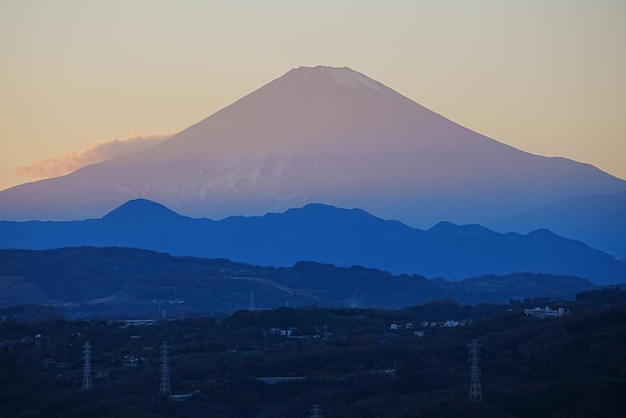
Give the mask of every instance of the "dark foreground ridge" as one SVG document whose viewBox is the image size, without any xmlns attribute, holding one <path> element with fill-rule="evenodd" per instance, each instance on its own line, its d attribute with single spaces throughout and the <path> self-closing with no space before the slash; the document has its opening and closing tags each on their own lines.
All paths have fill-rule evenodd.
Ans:
<svg viewBox="0 0 626 418">
<path fill-rule="evenodd" d="M 314 416 L 309 412 L 316 404 L 324 417 L 572 417 L 626 417 L 626 358 L 626 293 L 615 288 L 581 293 L 572 301 L 551 305 L 565 314 L 541 319 L 524 315 L 526 310 L 549 303 L 544 299 L 497 305 L 461 306 L 449 301 L 434 302 L 402 310 L 281 308 L 276 310 L 242 311 L 226 317 L 205 316 L 180 320 L 70 321 L 54 317 L 39 321 L 17 322 L 27 312 L 43 314 L 46 309 L 0 309 L 4 319 L 0 324 L 0 415 L 8 417 L 192 417 L 249 418 Z M 479 373 L 475 381 L 467 374 L 472 363 L 471 342 L 477 340 Z M 481 397 L 470 399 L 470 388 L 479 388 Z M 89 376 L 86 380 L 85 351 L 89 350 Z"/>
</svg>

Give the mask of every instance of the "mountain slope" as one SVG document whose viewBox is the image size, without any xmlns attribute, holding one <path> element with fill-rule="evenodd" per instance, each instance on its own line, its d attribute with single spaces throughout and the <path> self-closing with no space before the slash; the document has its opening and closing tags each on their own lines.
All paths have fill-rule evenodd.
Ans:
<svg viewBox="0 0 626 418">
<path fill-rule="evenodd" d="M 525 153 L 464 128 L 429 110 L 381 84 L 349 68 L 303 67 L 291 71 L 169 139 L 145 151 L 86 167 L 69 175 L 19 186 L 0 192 L 0 219 L 13 220 L 44 219 L 79 219 L 102 216 L 109 210 L 128 200 L 141 197 L 159 202 L 184 215 L 218 219 L 235 214 L 254 215 L 320 202 L 342 207 L 359 207 L 388 219 L 399 219 L 414 226 L 424 227 L 445 220 L 461 223 L 488 223 L 548 204 L 558 199 L 589 193 L 613 193 L 626 189 L 626 183 L 591 166 L 560 158 L 547 158 Z"/>
<path fill-rule="evenodd" d="M 291 209 L 281 214 L 271 213 L 257 217 L 232 217 L 219 221 L 183 217 L 158 204 L 142 199 L 128 202 L 101 219 L 78 222 L 0 222 L 0 248 L 44 249 L 78 245 L 135 247 L 167 252 L 171 254 L 229 259 L 259 265 L 288 266 L 303 260 L 346 266 L 358 265 L 386 270 L 395 273 L 413 273 L 431 277 L 458 279 L 487 274 L 506 274 L 514 272 L 537 272 L 584 277 L 597 284 L 622 283 L 626 275 L 626 264 L 582 243 L 557 236 L 546 230 L 537 230 L 526 235 L 513 233 L 501 234 L 477 225 L 458 226 L 448 222 L 441 223 L 426 231 L 411 228 L 399 222 L 379 219 L 360 209 L 347 210 L 319 204 L 311 204 L 299 209 Z"/>
</svg>

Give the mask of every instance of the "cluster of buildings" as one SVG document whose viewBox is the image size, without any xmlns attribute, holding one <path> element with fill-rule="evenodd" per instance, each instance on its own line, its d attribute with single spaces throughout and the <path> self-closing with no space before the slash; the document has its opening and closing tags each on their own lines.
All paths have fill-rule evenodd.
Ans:
<svg viewBox="0 0 626 418">
<path fill-rule="evenodd" d="M 446 328 L 463 327 L 471 325 L 472 321 L 464 319 L 457 321 L 458 320 L 435 321 L 424 321 L 420 323 L 421 328 L 434 328 L 441 327 Z M 409 329 L 415 328 L 413 322 L 407 322 L 404 324 L 392 323 L 389 327 L 390 330 Z"/>
<path fill-rule="evenodd" d="M 268 331 L 270 334 L 283 336 L 288 338 L 305 339 L 311 339 L 309 338 L 318 339 L 322 339 L 326 340 L 333 334 L 326 330 L 322 334 L 308 335 L 302 335 L 297 327 L 290 327 L 285 329 L 276 327 L 271 327 Z"/>
</svg>

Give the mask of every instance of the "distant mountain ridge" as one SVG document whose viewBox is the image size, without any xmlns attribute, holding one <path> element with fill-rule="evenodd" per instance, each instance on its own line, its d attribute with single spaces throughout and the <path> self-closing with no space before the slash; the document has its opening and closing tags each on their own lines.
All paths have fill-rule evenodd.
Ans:
<svg viewBox="0 0 626 418">
<path fill-rule="evenodd" d="M 619 193 L 582 195 L 561 200 L 540 208 L 511 217 L 493 226 L 498 229 L 527 232 L 545 225 L 550 225 L 550 229 L 557 234 L 583 241 L 591 246 L 602 250 L 622 260 L 626 260 L 626 191 Z"/>
<path fill-rule="evenodd" d="M 179 255 L 229 259 L 257 265 L 291 266 L 300 261 L 312 261 L 346 267 L 357 265 L 389 271 L 395 274 L 403 273 L 458 279 L 489 274 L 502 275 L 517 272 L 530 272 L 580 276 L 598 284 L 621 283 L 626 279 L 626 264 L 585 244 L 558 236 L 545 229 L 536 230 L 526 235 L 514 233 L 501 234 L 477 225 L 458 226 L 448 222 L 439 223 L 429 230 L 414 229 L 397 221 L 385 221 L 359 209 L 343 209 L 321 204 L 310 204 L 302 208 L 256 217 L 235 216 L 218 221 L 184 217 L 155 202 L 138 198 L 126 203 L 100 219 L 65 222 L 0 222 L 0 248 L 43 249 L 84 246 L 108 247 L 112 246 L 144 248 Z"/>
</svg>

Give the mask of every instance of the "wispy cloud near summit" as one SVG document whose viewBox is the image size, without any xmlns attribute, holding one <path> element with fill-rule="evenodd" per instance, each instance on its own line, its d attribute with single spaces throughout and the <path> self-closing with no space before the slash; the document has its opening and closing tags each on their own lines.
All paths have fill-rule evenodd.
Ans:
<svg viewBox="0 0 626 418">
<path fill-rule="evenodd" d="M 60 156 L 48 158 L 38 161 L 30 165 L 13 167 L 14 172 L 20 176 L 32 179 L 42 179 L 64 175 L 91 164 L 93 164 L 143 150 L 159 143 L 173 136 L 173 134 L 149 135 L 145 136 L 133 131 L 125 139 L 113 139 L 101 141 L 96 143 L 84 150 L 71 152 Z"/>
</svg>

